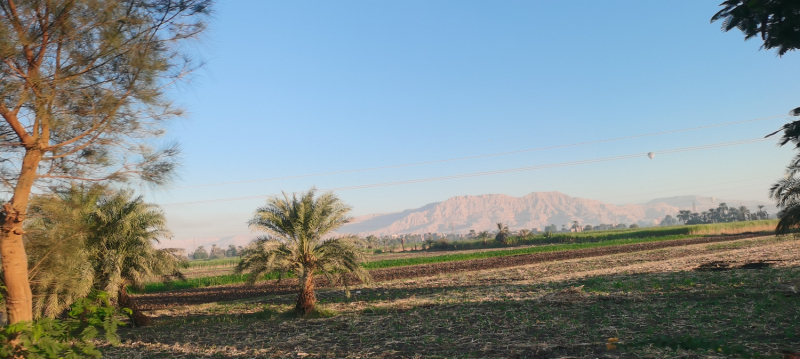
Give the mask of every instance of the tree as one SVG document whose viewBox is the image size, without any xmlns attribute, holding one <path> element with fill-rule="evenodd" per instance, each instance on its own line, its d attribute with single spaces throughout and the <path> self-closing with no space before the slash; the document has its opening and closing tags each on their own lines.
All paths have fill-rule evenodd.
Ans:
<svg viewBox="0 0 800 359">
<path fill-rule="evenodd" d="M 365 238 L 367 245 L 368 250 L 369 249 L 373 249 L 373 247 L 377 244 L 378 240 L 378 238 L 377 237 L 373 235 L 370 235 Z"/>
<path fill-rule="evenodd" d="M 133 299 L 128 296 L 126 289 L 128 285 L 141 289 L 145 283 L 168 276 L 183 278 L 180 270 L 182 260 L 168 251 L 155 249 L 152 242 L 158 242 L 163 238 L 169 238 L 171 234 L 166 226 L 166 219 L 162 211 L 155 205 L 145 203 L 141 196 L 135 198 L 132 191 L 125 190 L 114 192 L 100 198 L 97 208 L 88 218 L 91 228 L 87 244 L 92 254 L 89 261 L 94 265 L 95 287 L 108 293 L 112 301 L 116 301 L 120 306 L 133 310 L 133 321 L 135 325 L 149 325 L 149 319 L 139 311 Z"/>
<path fill-rule="evenodd" d="M 469 232 L 468 237 L 469 238 L 476 238 L 477 236 L 476 231 L 471 229 Z"/>
<path fill-rule="evenodd" d="M 482 244 L 485 245 L 487 244 L 487 239 L 490 235 L 489 231 L 482 231 L 478 233 L 478 239 L 479 237 L 482 241 Z"/>
<path fill-rule="evenodd" d="M 691 219 L 691 211 L 687 210 L 680 210 L 678 215 L 676 217 L 680 220 L 685 224 Z"/>
<path fill-rule="evenodd" d="M 132 191 L 110 191 L 99 185 L 88 189 L 73 187 L 69 190 L 58 194 L 34 197 L 31 202 L 31 220 L 25 227 L 31 232 L 26 236 L 32 259 L 32 281 L 36 299 L 35 306 L 37 317 L 42 316 L 54 317 L 79 298 L 85 297 L 92 288 L 107 292 L 111 301 L 134 311 L 133 320 L 136 325 L 146 325 L 149 319 L 139 311 L 134 301 L 127 295 L 126 286 L 131 285 L 141 288 L 145 282 L 161 279 L 165 275 L 182 277 L 179 271 L 182 261 L 172 251 L 155 249 L 152 243 L 170 235 L 166 228 L 164 215 L 158 207 L 143 202 L 141 197 L 134 197 Z"/>
<path fill-rule="evenodd" d="M 585 227 L 584 225 L 583 231 L 591 231 L 593 229 L 592 225 L 588 224 Z"/>
<path fill-rule="evenodd" d="M 276 197 L 269 199 L 266 206 L 258 208 L 255 217 L 249 221 L 251 228 L 267 232 L 266 236 L 261 237 L 245 249 L 243 258 L 236 269 L 237 273 L 249 272 L 248 280 L 251 284 L 267 273 L 277 270 L 282 278 L 288 273 L 294 273 L 299 279 L 299 292 L 296 302 L 296 310 L 303 315 L 314 311 L 316 300 L 314 289 L 314 275 L 318 272 L 322 273 L 331 285 L 343 285 L 349 296 L 346 273 L 350 273 L 363 282 L 369 281 L 369 275 L 360 265 L 365 258 L 363 253 L 356 246 L 357 239 L 349 236 L 324 239 L 327 234 L 348 223 L 351 209 L 332 193 L 326 193 L 315 198 L 316 189 L 312 188 L 298 196 L 294 194 L 290 197 L 284 193 L 283 198 Z"/>
<path fill-rule="evenodd" d="M 530 235 L 531 233 L 531 231 L 527 229 L 520 229 L 518 232 L 519 236 L 524 238 Z"/>
<path fill-rule="evenodd" d="M 762 49 L 770 49 L 777 48 L 778 55 L 783 56 L 788 52 L 800 49 L 800 4 L 792 0 L 726 0 L 720 6 L 724 7 L 711 18 L 711 23 L 722 20 L 722 30 L 726 32 L 737 28 L 745 35 L 745 40 L 758 36 L 763 40 Z"/>
<path fill-rule="evenodd" d="M 759 36 L 763 42 L 762 49 L 770 49 L 777 48 L 777 53 L 781 57 L 790 51 L 800 50 L 800 4 L 793 0 L 727 0 L 720 5 L 724 7 L 711 18 L 711 23 L 723 19 L 722 30 L 727 32 L 735 28 L 739 29 L 747 39 Z M 793 186 L 798 185 L 793 179 L 800 169 L 800 152 L 791 160 L 787 170 L 787 179 L 780 180 L 771 187 L 771 197 L 776 200 L 780 209 L 779 216 L 780 220 L 777 231 L 782 234 L 792 228 L 800 226 L 800 215 L 796 214 L 794 191 Z M 778 130 L 766 136 L 769 137 L 783 130 L 783 135 L 779 142 L 780 146 L 793 142 L 795 149 L 800 149 L 800 119 L 785 124 Z M 800 106 L 790 111 L 791 116 L 800 116 Z"/>
<path fill-rule="evenodd" d="M 631 229 L 635 229 L 641 227 L 638 224 L 634 223 L 635 224 L 632 224 L 628 227 Z"/>
<path fill-rule="evenodd" d="M 204 246 L 199 246 L 195 251 L 193 254 L 193 259 L 198 260 L 204 260 L 209 258 L 209 253 L 205 250 Z"/>
<path fill-rule="evenodd" d="M 228 249 L 226 250 L 225 255 L 228 257 L 236 257 L 238 254 L 237 249 L 235 245 L 229 245 Z"/>
<path fill-rule="evenodd" d="M 8 200 L 0 209 L 0 254 L 6 291 L 6 309 L 11 323 L 32 320 L 32 301 L 23 231 L 30 196 L 35 186 L 44 190 L 63 185 L 70 181 L 120 181 L 136 178 L 158 184 L 164 183 L 174 166 L 177 147 L 168 145 L 159 150 L 152 139 L 162 134 L 164 121 L 181 113 L 165 98 L 165 89 L 191 71 L 195 66 L 181 52 L 183 40 L 193 38 L 203 30 L 203 21 L 209 12 L 212 0 L 120 0 L 116 1 L 64 0 L 36 1 L 0 0 L 0 118 L 0 189 Z"/>
<path fill-rule="evenodd" d="M 504 223 L 497 223 L 498 230 L 494 239 L 504 245 L 507 244 L 508 240 L 511 235 L 511 233 L 508 226 L 503 224 Z"/>
<path fill-rule="evenodd" d="M 212 259 L 226 258 L 226 251 L 219 247 L 215 244 L 213 244 L 209 254 L 209 258 Z"/>
<path fill-rule="evenodd" d="M 579 221 L 576 220 L 572 222 L 572 227 L 571 225 L 570 229 L 576 232 L 578 232 L 582 230 L 584 228 L 580 226 Z"/>
</svg>

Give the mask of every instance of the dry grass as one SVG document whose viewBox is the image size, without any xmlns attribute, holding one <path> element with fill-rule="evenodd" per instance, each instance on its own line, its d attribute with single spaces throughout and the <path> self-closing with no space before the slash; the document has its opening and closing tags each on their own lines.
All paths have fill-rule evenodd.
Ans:
<svg viewBox="0 0 800 359">
<path fill-rule="evenodd" d="M 329 318 L 296 319 L 284 315 L 291 307 L 293 295 L 270 296 L 255 300 L 201 305 L 156 312 L 158 326 L 123 330 L 124 345 L 105 349 L 109 358 L 193 357 L 241 358 L 266 357 L 592 357 L 624 358 L 631 357 L 722 357 L 705 350 L 683 351 L 658 347 L 625 345 L 659 338 L 688 336 L 725 341 L 725 349 L 775 356 L 783 349 L 800 349 L 800 296 L 789 295 L 787 289 L 800 283 L 800 240 L 765 238 L 718 244 L 706 244 L 456 274 L 389 282 L 356 289 L 361 292 L 348 299 L 339 291 L 328 290 L 318 293 Z M 779 260 L 773 268 L 753 270 L 740 269 L 712 272 L 694 271 L 701 264 L 713 261 L 726 261 L 734 266 L 760 260 Z M 620 338 L 619 348 L 609 351 L 605 344 L 609 337 Z"/>
</svg>

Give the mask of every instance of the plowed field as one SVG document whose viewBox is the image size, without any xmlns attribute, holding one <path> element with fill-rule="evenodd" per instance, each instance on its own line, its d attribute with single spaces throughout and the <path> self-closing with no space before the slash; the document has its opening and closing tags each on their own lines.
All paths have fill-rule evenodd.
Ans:
<svg viewBox="0 0 800 359">
<path fill-rule="evenodd" d="M 510 267 L 552 261 L 600 256 L 698 244 L 730 241 L 761 236 L 760 234 L 744 234 L 739 235 L 707 237 L 668 241 L 633 244 L 574 250 L 481 259 L 371 270 L 370 274 L 375 282 L 420 277 L 425 277 L 442 274 Z M 296 291 L 297 279 L 288 279 L 280 282 L 274 281 L 266 281 L 253 286 L 245 285 L 230 285 L 139 295 L 135 297 L 141 309 L 146 310 L 164 309 L 179 306 L 251 298 L 272 294 L 290 293 Z M 323 278 L 319 276 L 316 280 L 317 289 L 327 287 L 329 283 Z"/>
</svg>

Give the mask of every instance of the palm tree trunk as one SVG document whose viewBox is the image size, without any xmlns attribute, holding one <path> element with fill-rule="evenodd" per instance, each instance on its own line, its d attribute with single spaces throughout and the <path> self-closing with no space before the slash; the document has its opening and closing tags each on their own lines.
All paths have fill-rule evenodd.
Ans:
<svg viewBox="0 0 800 359">
<path fill-rule="evenodd" d="M 139 309 L 134 299 L 127 293 L 126 287 L 123 283 L 120 287 L 118 298 L 118 306 L 121 308 L 127 308 L 132 311 L 131 318 L 134 325 L 138 327 L 151 325 L 151 319 Z"/>
<path fill-rule="evenodd" d="M 312 270 L 303 274 L 300 281 L 300 292 L 297 299 L 296 310 L 303 315 L 311 313 L 314 309 L 316 301 L 316 297 L 314 291 L 314 279 Z"/>
</svg>

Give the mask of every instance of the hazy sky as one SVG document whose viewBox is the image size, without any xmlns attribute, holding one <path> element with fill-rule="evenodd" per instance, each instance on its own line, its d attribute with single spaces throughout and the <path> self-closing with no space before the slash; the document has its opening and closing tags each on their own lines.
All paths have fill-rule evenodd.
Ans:
<svg viewBox="0 0 800 359">
<path fill-rule="evenodd" d="M 181 187 L 387 166 L 571 144 L 781 115 L 800 105 L 797 86 L 800 77 L 798 53 L 778 58 L 774 52 L 759 50 L 760 41 L 744 41 L 740 32 L 725 33 L 709 21 L 720 1 L 462 1 L 220 1 L 208 32 L 193 48 L 208 64 L 173 95 L 188 111 L 188 116 L 172 124 L 168 138 L 181 142 L 184 153 L 180 176 L 173 189 L 146 192 L 149 200 L 163 205 L 177 239 L 248 234 L 246 223 L 263 198 L 184 205 L 173 203 L 276 194 L 316 187 L 327 189 L 562 163 L 641 153 L 637 158 L 518 172 L 337 192 L 359 215 L 412 208 L 458 195 L 498 193 L 520 196 L 532 191 L 556 191 L 620 204 L 644 202 L 653 198 L 690 194 L 766 201 L 769 184 L 780 177 L 793 152 L 788 148 L 777 148 L 774 141 L 669 154 L 658 151 L 762 137 L 784 124 L 786 117 L 735 125 L 626 140 L 458 161 L 343 174 L 192 188 Z M 653 161 L 643 155 L 651 150 L 657 154 Z"/>
</svg>

